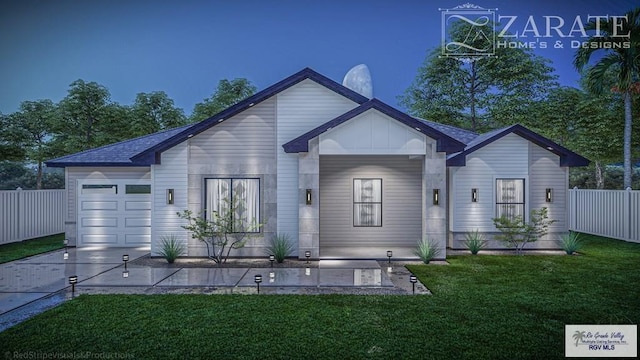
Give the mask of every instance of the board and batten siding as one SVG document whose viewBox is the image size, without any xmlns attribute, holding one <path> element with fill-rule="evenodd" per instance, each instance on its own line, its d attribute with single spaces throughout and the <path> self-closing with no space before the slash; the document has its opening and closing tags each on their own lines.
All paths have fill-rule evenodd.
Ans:
<svg viewBox="0 0 640 360">
<path fill-rule="evenodd" d="M 322 155 L 320 159 L 320 247 L 321 257 L 323 247 L 352 247 L 385 246 L 392 244 L 398 246 L 414 246 L 421 239 L 422 223 L 422 170 L 423 158 L 411 159 L 407 156 L 344 156 Z M 353 182 L 354 178 L 382 178 L 382 227 L 353 227 Z"/>
<path fill-rule="evenodd" d="M 151 180 L 150 168 L 146 167 L 67 167 L 65 170 L 65 187 L 67 191 L 65 218 L 65 235 L 69 240 L 71 246 L 77 246 L 77 227 L 76 225 L 78 216 L 77 209 L 77 195 L 78 191 L 77 186 L 79 180 L 86 180 L 91 179 L 98 180 L 102 179 L 106 180 L 115 179 Z"/>
<path fill-rule="evenodd" d="M 515 134 L 509 134 L 468 155 L 466 159 L 466 167 L 452 168 L 450 173 L 451 189 L 450 195 L 451 199 L 451 213 L 450 226 L 452 231 L 459 232 L 476 231 L 485 232 L 496 231 L 491 220 L 495 215 L 495 178 L 525 178 L 525 201 L 528 201 L 529 197 L 526 190 L 528 187 L 529 141 Z M 478 189 L 478 202 L 471 202 L 471 192 L 473 188 Z"/>
<path fill-rule="evenodd" d="M 276 215 L 277 198 L 276 193 L 277 180 L 276 153 L 276 98 L 274 97 L 257 104 L 189 139 L 187 177 L 188 197 L 186 207 L 195 213 L 204 211 L 205 179 L 223 177 L 239 178 L 247 177 L 260 179 L 261 212 L 261 222 L 265 223 L 261 230 L 261 235 L 251 237 L 244 248 L 232 251 L 232 256 L 262 256 L 265 240 L 275 233 L 278 219 Z M 189 239 L 189 256 L 206 256 L 206 246 L 197 240 Z"/>
<path fill-rule="evenodd" d="M 152 256 L 159 256 L 157 252 L 161 250 L 161 241 L 163 236 L 167 236 L 174 235 L 186 248 L 187 240 L 187 231 L 180 227 L 186 223 L 186 222 L 178 217 L 176 213 L 186 209 L 188 196 L 187 189 L 187 182 L 188 154 L 187 142 L 183 142 L 166 151 L 161 154 L 161 163 L 156 165 L 151 165 L 152 179 L 152 215 L 151 250 Z M 174 189 L 174 204 L 167 204 L 167 193 L 168 189 Z"/>
<path fill-rule="evenodd" d="M 277 233 L 289 233 L 294 243 L 298 243 L 299 225 L 298 211 L 299 207 L 298 176 L 298 154 L 288 154 L 282 149 L 282 145 L 326 122 L 356 107 L 358 104 L 340 95 L 313 81 L 307 79 L 283 91 L 277 95 L 277 185 Z"/>
</svg>

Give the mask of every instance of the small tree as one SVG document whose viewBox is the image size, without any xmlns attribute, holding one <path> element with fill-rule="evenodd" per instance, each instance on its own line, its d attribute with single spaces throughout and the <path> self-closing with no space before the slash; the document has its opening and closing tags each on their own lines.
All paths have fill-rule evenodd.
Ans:
<svg viewBox="0 0 640 360">
<path fill-rule="evenodd" d="M 236 200 L 232 202 L 225 198 L 222 212 L 213 212 L 210 220 L 201 215 L 193 216 L 193 212 L 186 210 L 177 213 L 178 217 L 187 220 L 188 224 L 181 227 L 191 232 L 192 238 L 202 241 L 206 244 L 208 257 L 218 264 L 226 263 L 232 249 L 238 249 L 244 247 L 247 241 L 263 224 L 259 223 L 253 218 L 249 220 L 244 217 L 245 210 L 246 208 L 242 200 Z"/>
<path fill-rule="evenodd" d="M 502 234 L 494 236 L 496 239 L 505 242 L 508 247 L 514 247 L 517 254 L 522 254 L 522 251 L 527 243 L 534 242 L 548 233 L 548 227 L 557 221 L 548 218 L 548 209 L 544 207 L 538 210 L 532 209 L 530 215 L 530 223 L 526 223 L 522 216 L 518 215 L 513 217 L 501 216 L 502 217 L 492 219 L 495 226 Z"/>
</svg>

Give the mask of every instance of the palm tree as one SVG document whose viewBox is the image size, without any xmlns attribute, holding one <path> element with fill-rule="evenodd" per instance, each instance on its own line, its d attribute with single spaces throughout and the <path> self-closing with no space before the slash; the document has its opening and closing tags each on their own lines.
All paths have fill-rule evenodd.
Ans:
<svg viewBox="0 0 640 360">
<path fill-rule="evenodd" d="M 575 341 L 576 342 L 575 345 L 577 347 L 579 342 L 583 341 L 583 339 L 586 334 L 586 332 L 584 331 L 575 331 L 575 332 L 572 337 Z"/>
<path fill-rule="evenodd" d="M 606 84 L 606 72 L 611 69 L 616 73 L 616 84 L 612 90 L 622 93 L 624 101 L 625 120 L 624 131 L 624 188 L 631 187 L 631 178 L 632 174 L 631 159 L 632 105 L 632 92 L 637 92 L 640 69 L 640 7 L 626 13 L 626 19 L 618 17 L 617 18 L 595 19 L 584 25 L 586 30 L 596 30 L 596 35 L 589 38 L 587 42 L 589 46 L 580 48 L 576 53 L 574 59 L 574 66 L 581 72 L 587 66 L 592 55 L 597 52 L 601 51 L 605 54 L 592 66 L 587 69 L 586 76 L 588 90 L 598 94 L 602 93 Z"/>
</svg>

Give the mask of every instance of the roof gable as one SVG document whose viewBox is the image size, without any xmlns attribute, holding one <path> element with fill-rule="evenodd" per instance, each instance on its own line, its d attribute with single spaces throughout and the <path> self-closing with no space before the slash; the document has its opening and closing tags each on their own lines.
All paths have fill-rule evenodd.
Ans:
<svg viewBox="0 0 640 360">
<path fill-rule="evenodd" d="M 374 109 L 416 130 L 437 141 L 437 151 L 449 153 L 463 151 L 465 144 L 434 128 L 428 125 L 424 122 L 418 120 L 376 99 L 372 99 L 338 117 L 325 123 L 298 137 L 283 145 L 284 151 L 288 153 L 308 152 L 308 141 L 329 130 L 371 109 Z"/>
<path fill-rule="evenodd" d="M 309 68 L 305 68 L 299 72 L 247 98 L 211 117 L 202 121 L 166 140 L 134 156 L 131 160 L 147 163 L 158 163 L 159 153 L 170 148 L 183 141 L 202 132 L 271 97 L 293 86 L 306 79 L 309 79 L 359 104 L 365 103 L 368 99 L 354 91 L 320 74 Z"/>
<path fill-rule="evenodd" d="M 560 166 L 574 167 L 579 166 L 586 166 L 591 162 L 587 159 L 532 131 L 519 124 L 517 124 L 504 128 L 495 130 L 478 136 L 467 144 L 466 148 L 462 151 L 456 154 L 449 155 L 447 161 L 447 166 L 465 166 L 466 162 L 466 156 L 481 148 L 494 142 L 511 133 L 515 134 L 535 144 L 552 152 L 560 157 Z"/>
</svg>

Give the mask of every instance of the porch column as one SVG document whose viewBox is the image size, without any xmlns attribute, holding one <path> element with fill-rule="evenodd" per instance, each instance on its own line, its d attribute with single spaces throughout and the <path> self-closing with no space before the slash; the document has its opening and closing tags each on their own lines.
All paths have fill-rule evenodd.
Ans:
<svg viewBox="0 0 640 360">
<path fill-rule="evenodd" d="M 319 157 L 319 143 L 318 138 L 309 141 L 309 151 L 306 153 L 299 153 L 299 160 L 298 168 L 299 176 L 298 185 L 299 223 L 299 232 L 298 255 L 300 259 L 305 259 L 305 252 L 310 250 L 312 259 L 319 259 Z M 307 204 L 307 190 L 310 190 L 310 204 Z"/>
<path fill-rule="evenodd" d="M 431 242 L 435 242 L 440 250 L 440 255 L 436 258 L 441 259 L 446 258 L 447 222 L 448 200 L 446 177 L 446 154 L 441 152 L 436 152 L 436 141 L 427 144 L 427 152 L 425 157 L 423 177 L 423 232 Z M 433 189 L 438 189 L 439 193 L 438 205 L 434 205 L 433 194 Z"/>
</svg>

